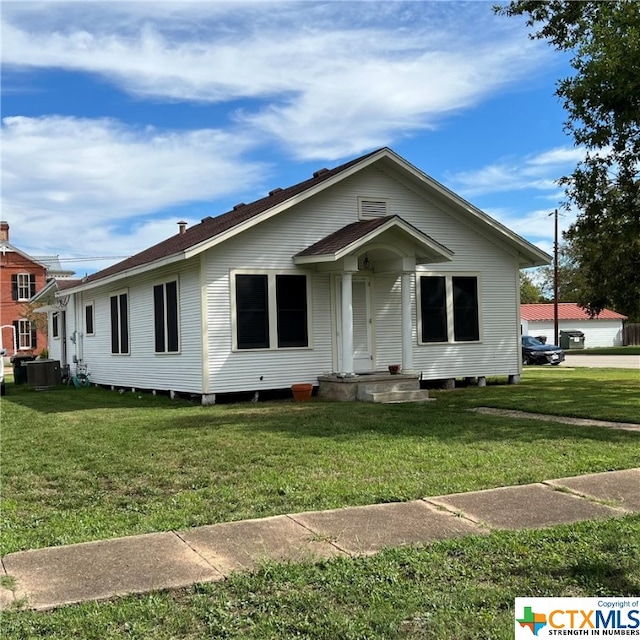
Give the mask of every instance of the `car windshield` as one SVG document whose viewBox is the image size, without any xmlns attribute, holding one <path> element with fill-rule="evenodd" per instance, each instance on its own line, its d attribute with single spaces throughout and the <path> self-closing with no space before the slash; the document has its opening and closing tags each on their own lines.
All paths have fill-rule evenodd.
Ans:
<svg viewBox="0 0 640 640">
<path fill-rule="evenodd" d="M 543 345 L 543 343 L 535 338 L 530 336 L 523 336 L 522 339 L 522 343 L 523 345 L 528 347 L 535 346 L 539 346 Z"/>
</svg>

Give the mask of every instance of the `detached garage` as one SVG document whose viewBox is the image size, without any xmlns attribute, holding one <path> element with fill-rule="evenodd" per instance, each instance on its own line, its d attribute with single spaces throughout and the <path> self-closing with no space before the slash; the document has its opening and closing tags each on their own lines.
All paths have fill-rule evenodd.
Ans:
<svg viewBox="0 0 640 640">
<path fill-rule="evenodd" d="M 559 331 L 567 331 L 576 330 L 584 333 L 585 348 L 620 346 L 623 344 L 623 324 L 627 317 L 614 311 L 605 309 L 597 316 L 591 319 L 586 311 L 574 303 L 558 303 Z M 521 322 L 523 335 L 540 336 L 546 336 L 549 343 L 554 342 L 554 306 L 551 302 L 542 304 L 521 304 Z"/>
</svg>

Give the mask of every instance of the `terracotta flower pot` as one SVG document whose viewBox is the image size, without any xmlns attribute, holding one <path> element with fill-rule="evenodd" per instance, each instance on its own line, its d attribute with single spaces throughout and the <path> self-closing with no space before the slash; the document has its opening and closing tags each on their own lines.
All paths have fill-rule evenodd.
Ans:
<svg viewBox="0 0 640 640">
<path fill-rule="evenodd" d="M 392 364 L 394 365 L 389 365 L 388 368 L 390 374 L 398 374 L 400 373 L 402 368 L 400 364 Z"/>
<path fill-rule="evenodd" d="M 311 399 L 313 390 L 313 385 L 310 383 L 301 383 L 297 384 L 293 384 L 291 387 L 294 399 L 296 402 L 307 401 Z"/>
</svg>

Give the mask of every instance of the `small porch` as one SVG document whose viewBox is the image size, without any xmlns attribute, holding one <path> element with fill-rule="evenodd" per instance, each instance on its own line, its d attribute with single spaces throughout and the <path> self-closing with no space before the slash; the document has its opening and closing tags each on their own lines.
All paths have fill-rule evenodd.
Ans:
<svg viewBox="0 0 640 640">
<path fill-rule="evenodd" d="M 427 390 L 420 389 L 420 374 L 392 374 L 384 372 L 375 372 L 368 374 L 359 374 L 347 376 L 340 374 L 333 374 L 318 377 L 319 383 L 318 396 L 325 399 L 341 401 L 363 401 L 383 403 L 422 402 L 427 402 L 431 400 Z"/>
</svg>

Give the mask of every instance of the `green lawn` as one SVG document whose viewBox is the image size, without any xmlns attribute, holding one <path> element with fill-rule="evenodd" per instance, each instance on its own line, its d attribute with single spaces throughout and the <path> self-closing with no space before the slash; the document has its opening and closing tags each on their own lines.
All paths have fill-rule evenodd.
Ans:
<svg viewBox="0 0 640 640">
<path fill-rule="evenodd" d="M 581 523 L 539 531 L 501 532 L 488 536 L 446 541 L 420 548 L 391 549 L 369 558 L 337 559 L 317 564 L 267 564 L 251 575 L 236 574 L 221 583 L 200 585 L 184 590 L 127 597 L 103 603 L 87 603 L 44 613 L 25 611 L 5 613 L 0 621 L 5 640 L 45 639 L 50 640 L 199 640 L 203 639 L 272 640 L 372 640 L 376 639 L 511 640 L 514 636 L 514 598 L 532 596 L 637 596 L 640 592 L 640 515 L 621 519 Z"/>
<path fill-rule="evenodd" d="M 424 405 L 388 405 L 280 402 L 203 407 L 168 398 L 95 389 L 64 389 L 37 393 L 10 384 L 1 404 L 2 434 L 2 554 L 17 550 L 289 512 L 398 500 L 640 466 L 640 433 L 482 416 L 467 410 L 479 405 L 633 422 L 640 416 L 640 378 L 629 370 L 527 368 L 521 386 L 499 384 L 437 393 L 438 401 Z M 2 619 L 3 639 L 121 638 L 194 640 L 200 638 L 300 638 L 332 640 L 378 638 L 513 638 L 513 597 L 531 595 L 627 595 L 640 593 L 640 516 L 625 519 L 443 542 L 423 548 L 390 550 L 371 558 L 333 560 L 316 565 L 266 565 L 253 575 L 237 575 L 224 582 L 190 589 L 67 607 L 49 613 L 9 612 Z"/>
<path fill-rule="evenodd" d="M 640 437 L 637 433 L 508 419 L 471 413 L 466 409 L 481 405 L 630 421 L 640 417 L 640 380 L 624 370 L 600 371 L 569 371 L 542 367 L 526 372 L 523 385 L 497 385 L 438 393 L 438 401 L 423 405 L 376 405 L 365 403 L 281 402 L 203 407 L 161 397 L 94 389 L 63 389 L 39 393 L 11 385 L 2 401 L 2 555 L 12 551 L 292 512 L 413 499 L 433 495 L 539 481 L 548 478 L 640 466 Z"/>
</svg>

